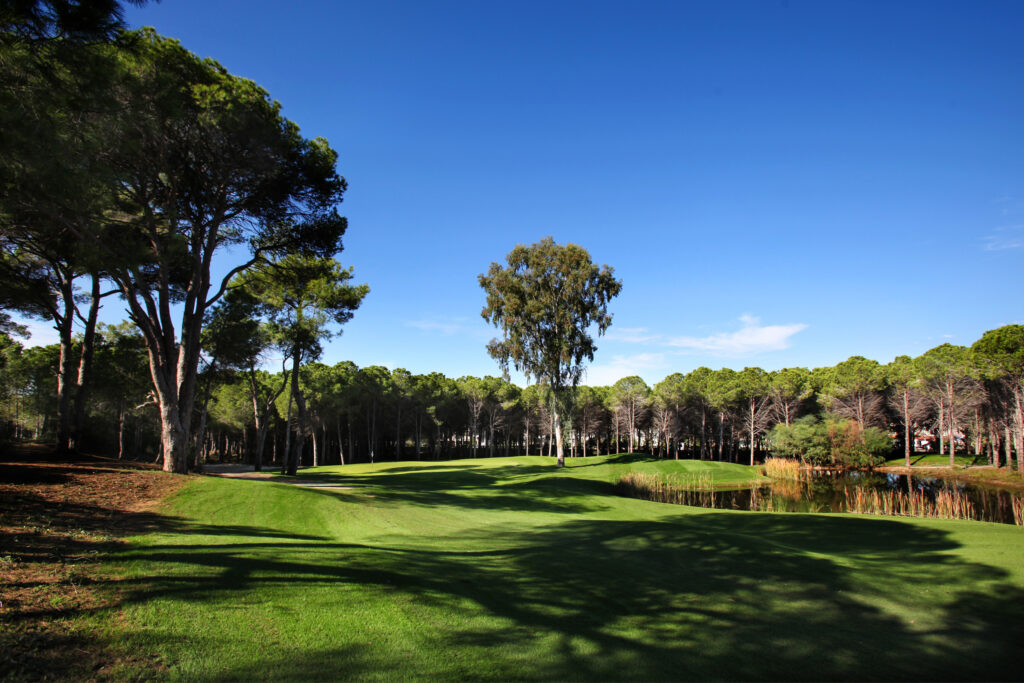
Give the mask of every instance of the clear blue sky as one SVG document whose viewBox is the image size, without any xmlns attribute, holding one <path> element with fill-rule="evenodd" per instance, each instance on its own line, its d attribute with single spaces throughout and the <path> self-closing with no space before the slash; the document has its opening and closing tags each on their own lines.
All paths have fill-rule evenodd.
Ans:
<svg viewBox="0 0 1024 683">
<path fill-rule="evenodd" d="M 609 336 L 600 342 L 590 383 L 608 383 L 634 372 L 650 382 L 700 366 L 828 366 L 857 353 L 885 362 L 900 354 L 916 355 L 945 341 L 968 345 L 989 329 L 1022 320 L 1024 229 L 1024 2 L 515 2 L 319 2 L 162 0 L 127 12 L 132 27 L 148 25 L 265 87 L 307 136 L 325 136 L 337 151 L 350 188 L 342 208 L 351 223 L 341 258 L 373 290 L 342 336 L 330 344 L 324 358 L 458 375 L 498 374 L 483 345 L 493 335 L 479 315 L 484 299 L 475 277 L 517 245 L 548 236 L 586 246 L 596 261 L 612 265 L 624 283 Z"/>
</svg>

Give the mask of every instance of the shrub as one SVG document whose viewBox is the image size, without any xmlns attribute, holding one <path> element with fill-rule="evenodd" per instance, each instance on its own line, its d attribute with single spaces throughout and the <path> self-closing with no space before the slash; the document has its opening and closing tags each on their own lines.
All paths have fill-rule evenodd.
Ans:
<svg viewBox="0 0 1024 683">
<path fill-rule="evenodd" d="M 855 421 L 830 419 L 823 421 L 814 416 L 807 416 L 789 425 L 777 425 L 770 433 L 773 454 L 780 457 L 798 458 L 807 463 L 817 465 L 837 465 L 843 467 L 871 467 L 882 463 L 893 448 L 892 439 L 883 431 L 873 427 L 863 428 Z"/>
</svg>

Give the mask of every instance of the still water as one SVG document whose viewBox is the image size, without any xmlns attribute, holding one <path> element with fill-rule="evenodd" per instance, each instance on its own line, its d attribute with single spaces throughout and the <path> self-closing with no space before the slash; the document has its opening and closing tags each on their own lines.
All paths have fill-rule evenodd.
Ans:
<svg viewBox="0 0 1024 683">
<path fill-rule="evenodd" d="M 965 501 L 966 513 L 957 516 L 976 520 L 1015 524 L 1014 501 L 1020 506 L 1024 493 L 1020 491 L 972 485 L 937 478 L 887 473 L 814 471 L 806 473 L 804 480 L 774 480 L 768 485 L 743 489 L 686 492 L 685 504 L 723 509 L 766 510 L 780 512 L 835 512 L 858 511 L 849 507 L 860 489 L 862 495 L 877 492 L 881 498 L 904 495 L 931 505 L 951 497 Z"/>
</svg>

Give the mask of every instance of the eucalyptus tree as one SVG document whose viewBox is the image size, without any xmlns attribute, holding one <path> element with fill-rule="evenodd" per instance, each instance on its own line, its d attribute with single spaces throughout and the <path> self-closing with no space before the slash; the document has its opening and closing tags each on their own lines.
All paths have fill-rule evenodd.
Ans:
<svg viewBox="0 0 1024 683">
<path fill-rule="evenodd" d="M 372 464 L 376 459 L 376 448 L 378 444 L 378 420 L 388 396 L 391 372 L 384 366 L 368 366 L 358 370 L 355 375 L 355 383 L 358 388 L 359 396 L 365 423 L 367 456 Z"/>
<path fill-rule="evenodd" d="M 411 380 L 410 400 L 413 411 L 415 442 L 415 456 L 417 460 L 421 459 L 423 436 L 423 427 L 424 419 L 430 419 L 429 411 L 431 407 L 433 394 L 429 375 L 412 375 Z"/>
<path fill-rule="evenodd" d="M 488 453 L 490 457 L 494 457 L 498 430 L 504 428 L 508 423 L 509 411 L 514 406 L 515 398 L 512 384 L 500 378 L 488 376 L 481 379 L 485 394 L 482 410 L 488 433 Z"/>
<path fill-rule="evenodd" d="M 833 367 L 824 370 L 823 376 L 826 383 L 823 388 L 825 403 L 830 411 L 840 416 L 855 419 L 862 428 L 879 423 L 882 417 L 883 400 L 882 393 L 886 389 L 884 368 L 876 361 L 860 356 L 853 356 Z"/>
<path fill-rule="evenodd" d="M 1024 473 L 1024 325 L 1007 325 L 987 332 L 973 344 L 972 348 L 978 356 L 982 367 L 989 378 L 1002 384 L 1006 389 L 1011 400 L 1005 410 L 1007 431 L 1012 432 L 1012 440 L 1017 457 L 1017 473 Z M 1009 458 L 1009 444 L 1011 438 L 1007 438 L 1007 455 Z"/>
<path fill-rule="evenodd" d="M 749 438 L 749 465 L 753 467 L 755 460 L 755 449 L 757 438 L 765 432 L 770 424 L 771 410 L 771 375 L 758 367 L 746 367 L 736 375 L 737 389 L 737 397 L 741 405 L 742 423 Z"/>
<path fill-rule="evenodd" d="M 521 401 L 522 390 L 516 385 L 501 378 L 497 386 L 496 397 L 500 410 L 500 423 L 504 430 L 505 444 L 505 456 L 511 455 L 513 439 L 513 434 L 522 418 Z"/>
<path fill-rule="evenodd" d="M 773 407 L 776 413 L 777 421 L 789 426 L 797 417 L 804 402 L 812 396 L 814 392 L 811 380 L 811 373 L 808 369 L 800 367 L 782 369 L 771 374 L 770 389 Z"/>
<path fill-rule="evenodd" d="M 667 441 L 673 441 L 669 436 L 674 436 L 681 426 L 684 412 L 689 396 L 690 389 L 685 376 L 680 373 L 674 373 L 666 377 L 653 388 L 656 408 L 660 412 L 658 421 L 660 430 Z M 679 441 L 675 438 L 675 459 L 679 458 Z M 667 411 L 668 415 L 663 414 Z"/>
<path fill-rule="evenodd" d="M 718 414 L 718 434 L 716 446 L 719 460 L 725 460 L 725 430 L 726 422 L 736 413 L 740 399 L 740 387 L 737 377 L 737 372 L 729 368 L 724 368 L 712 372 L 708 379 L 708 400 Z M 730 432 L 732 427 L 730 423 Z"/>
<path fill-rule="evenodd" d="M 561 417 L 566 399 L 566 389 L 574 389 L 582 377 L 585 361 L 591 361 L 597 348 L 590 333 L 592 326 L 600 336 L 609 328 L 613 317 L 607 312 L 608 303 L 621 291 L 621 281 L 614 279 L 612 267 L 596 267 L 585 249 L 575 244 L 559 245 L 549 236 L 531 246 L 517 245 L 506 257 L 507 266 L 492 262 L 487 274 L 479 276 L 479 283 L 488 296 L 481 316 L 501 330 L 501 339 L 493 339 L 488 346 L 488 353 L 498 361 L 507 379 L 510 366 L 551 388 L 555 440 L 557 445 L 558 466 L 564 466 Z"/>
<path fill-rule="evenodd" d="M 604 406 L 604 399 L 600 388 L 588 386 L 581 386 L 577 388 L 573 404 L 575 415 L 575 422 L 581 435 L 581 448 L 583 457 L 587 457 L 587 442 L 592 434 L 595 438 L 597 455 L 600 455 L 600 442 L 598 430 L 603 421 L 605 411 Z"/>
<path fill-rule="evenodd" d="M 478 453 L 481 439 L 480 420 L 489 394 L 487 385 L 482 379 L 471 376 L 465 376 L 458 379 L 457 384 L 461 393 L 464 398 L 469 417 L 469 428 L 474 457 L 478 457 Z"/>
<path fill-rule="evenodd" d="M 624 423 L 629 432 L 629 451 L 634 452 L 637 446 L 635 438 L 641 422 L 644 418 L 649 408 L 651 390 L 640 376 L 630 376 L 618 380 L 612 387 L 613 400 L 624 416 Z"/>
<path fill-rule="evenodd" d="M 202 358 L 205 366 L 202 374 L 205 380 L 203 391 L 199 425 L 194 438 L 196 445 L 190 466 L 201 470 L 201 455 L 208 418 L 208 406 L 215 383 L 228 383 L 237 384 L 238 376 L 234 373 L 252 365 L 263 349 L 264 339 L 257 315 L 258 303 L 249 292 L 237 288 L 208 310 L 201 334 Z"/>
<path fill-rule="evenodd" d="M 350 459 L 355 457 L 353 418 L 359 415 L 359 407 L 360 389 L 357 381 L 358 367 L 352 361 L 340 361 L 331 368 L 332 385 L 331 390 L 335 399 L 338 412 L 336 424 L 340 464 L 345 465 L 346 451 Z M 344 417 L 347 448 L 343 446 L 342 429 L 342 417 Z"/>
<path fill-rule="evenodd" d="M 18 437 L 19 406 L 18 399 L 20 385 L 18 369 L 20 357 L 23 350 L 22 344 L 13 338 L 12 332 L 19 332 L 15 324 L 0 311 L 0 407 L 3 411 L 0 415 L 0 444 L 6 441 L 11 437 Z M 14 403 L 13 410 L 10 402 Z M 17 336 L 27 336 L 27 330 L 24 335 Z"/>
<path fill-rule="evenodd" d="M 975 378 L 974 358 L 970 348 L 946 343 L 927 351 L 919 358 L 917 363 L 923 378 L 938 408 L 940 443 L 948 433 L 950 461 L 951 468 L 955 463 L 956 441 L 956 432 L 960 425 L 961 409 L 968 409 L 970 405 L 978 396 L 978 384 Z M 940 453 L 945 450 L 940 446 Z"/>
<path fill-rule="evenodd" d="M 56 431 L 57 451 L 64 452 L 73 449 L 84 415 L 87 386 L 91 373 L 97 317 L 101 298 L 99 275 L 94 273 L 91 278 L 88 312 L 83 317 L 79 305 L 83 297 L 78 282 L 89 273 L 77 241 L 64 231 L 49 231 L 36 228 L 32 222 L 23 223 L 0 205 L 0 271 L 0 306 L 17 311 L 29 317 L 49 321 L 57 333 L 60 351 L 56 371 L 57 388 L 56 399 L 57 426 Z M 78 358 L 76 363 L 73 335 L 76 319 L 84 323 L 84 334 L 78 345 Z"/>
<path fill-rule="evenodd" d="M 413 390 L 413 376 L 409 371 L 403 368 L 397 368 L 391 372 L 389 387 L 392 405 L 395 410 L 395 461 L 399 460 L 401 456 L 401 450 L 403 442 L 402 425 L 403 410 L 411 403 Z"/>
<path fill-rule="evenodd" d="M 145 344 L 140 333 L 132 323 L 126 321 L 116 325 L 100 325 L 98 331 L 99 341 L 97 345 L 96 368 L 103 381 L 97 384 L 97 393 L 116 408 L 117 458 L 123 458 L 126 452 L 125 433 L 129 416 L 138 415 L 141 410 L 152 404 Z"/>
<path fill-rule="evenodd" d="M 670 399 L 663 395 L 655 389 L 652 393 L 652 397 L 650 401 L 650 409 L 652 425 L 657 438 L 658 453 L 663 457 L 667 456 L 671 451 L 671 443 L 673 434 L 676 428 L 675 414 L 674 407 Z"/>
<path fill-rule="evenodd" d="M 313 466 L 328 464 L 328 445 L 330 441 L 328 426 L 332 420 L 340 421 L 342 396 L 336 384 L 335 368 L 316 361 L 305 364 L 300 370 L 300 385 L 304 387 L 309 417 L 309 430 L 313 443 Z M 341 448 L 339 439 L 339 453 Z"/>
<path fill-rule="evenodd" d="M 924 384 L 922 374 L 917 362 L 909 356 L 902 355 L 896 358 L 886 366 L 887 382 L 892 392 L 890 396 L 890 405 L 899 412 L 904 429 L 904 444 L 905 466 L 910 467 L 914 440 L 914 425 L 927 413 L 923 393 Z"/>
<path fill-rule="evenodd" d="M 287 454 L 287 474 L 296 474 L 303 448 L 306 425 L 306 403 L 299 377 L 300 368 L 304 362 L 316 360 L 322 352 L 321 342 L 341 332 L 330 329 L 345 324 L 350 320 L 369 290 L 368 286 L 350 284 L 352 269 L 343 267 L 332 258 L 323 258 L 295 253 L 257 267 L 244 277 L 242 286 L 260 302 L 262 311 L 268 321 L 269 334 L 286 357 L 291 360 L 290 377 L 290 390 L 297 409 L 298 427 L 293 451 Z"/>
<path fill-rule="evenodd" d="M 543 414 L 543 407 L 546 401 L 541 385 L 529 385 L 523 389 L 521 393 L 522 421 L 524 436 L 525 455 L 530 455 L 530 442 L 531 428 L 536 429 L 535 433 L 539 433 L 540 429 L 546 422 Z"/>
<path fill-rule="evenodd" d="M 713 416 L 715 408 L 714 393 L 713 389 L 715 373 L 709 368 L 702 366 L 692 371 L 685 376 L 686 392 L 700 416 L 700 431 L 699 435 L 700 451 L 700 459 L 704 460 L 711 457 L 711 453 L 709 433 L 709 418 Z"/>
</svg>

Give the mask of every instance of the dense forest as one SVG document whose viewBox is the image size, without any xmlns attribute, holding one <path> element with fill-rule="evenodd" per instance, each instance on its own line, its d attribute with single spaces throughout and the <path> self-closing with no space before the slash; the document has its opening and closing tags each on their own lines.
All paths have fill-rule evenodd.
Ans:
<svg viewBox="0 0 1024 683">
<path fill-rule="evenodd" d="M 571 457 L 640 450 L 662 457 L 711 459 L 744 462 L 759 460 L 783 434 L 778 427 L 831 422 L 863 434 L 874 428 L 888 435 L 892 454 L 919 451 L 980 454 L 997 466 L 1011 464 L 1020 453 L 1020 379 L 1012 362 L 1023 354 L 1024 326 L 1008 326 L 987 333 L 972 347 L 943 344 L 914 359 L 903 355 L 887 365 L 857 355 L 832 367 L 767 371 L 752 366 L 741 370 L 698 368 L 686 374 L 676 373 L 649 387 L 640 377 L 626 377 L 607 387 L 580 386 L 574 391 L 566 420 L 565 444 Z M 264 344 L 248 345 L 249 356 L 216 357 L 217 339 L 208 333 L 195 410 L 194 452 L 199 458 L 280 464 L 301 429 L 295 400 L 300 394 L 305 405 L 303 463 L 315 465 L 370 461 L 553 453 L 550 397 L 543 384 L 522 388 L 497 377 L 448 377 L 438 372 L 422 375 L 376 366 L 360 368 L 348 361 L 331 366 L 316 362 L 300 363 L 296 386 L 291 383 L 291 368 L 268 373 L 263 360 L 273 347 L 268 322 L 246 318 L 246 334 Z M 123 457 L 154 458 L 160 453 L 159 418 L 144 341 L 132 323 L 98 327 L 93 346 L 95 373 L 77 438 L 84 448 L 115 452 Z M 24 348 L 6 333 L 2 338 L 2 431 L 6 439 L 53 439 L 56 430 L 58 345 Z M 217 308 L 206 330 L 217 329 L 230 340 L 232 332 L 217 315 Z M 81 355 L 81 339 L 76 339 L 72 354 Z"/>
</svg>

